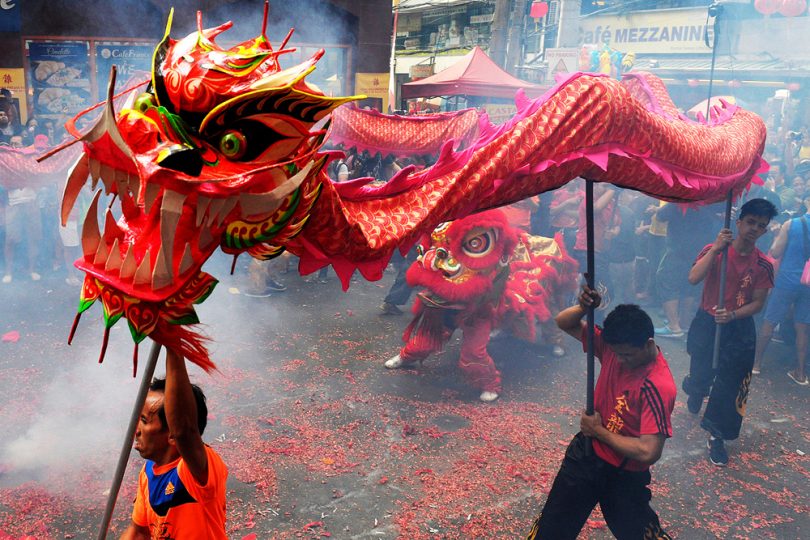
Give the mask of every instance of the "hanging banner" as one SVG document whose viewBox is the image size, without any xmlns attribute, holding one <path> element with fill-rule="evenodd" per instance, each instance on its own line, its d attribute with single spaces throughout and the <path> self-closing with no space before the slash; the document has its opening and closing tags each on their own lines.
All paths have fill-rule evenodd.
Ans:
<svg viewBox="0 0 810 540">
<path fill-rule="evenodd" d="M 388 95 L 389 73 L 356 73 L 355 78 L 355 94 L 363 94 L 371 98 L 377 98 L 383 100 L 382 108 L 383 112 L 388 110 Z"/>
<path fill-rule="evenodd" d="M 94 103 L 96 99 L 91 99 L 90 86 L 89 41 L 26 41 L 29 58 L 29 69 L 28 80 L 33 92 L 32 107 L 37 116 L 63 122 L 67 117 L 71 117 Z"/>
<path fill-rule="evenodd" d="M 20 5 L 24 0 L 0 0 L 0 32 L 19 33 L 21 29 L 21 10 Z"/>
<path fill-rule="evenodd" d="M 28 116 L 26 99 L 25 72 L 23 68 L 15 68 L 11 69 L 0 69 L 0 87 L 8 89 L 12 92 L 12 101 L 20 114 L 20 120 L 23 125 L 26 123 Z"/>
<path fill-rule="evenodd" d="M 115 94 L 133 84 L 150 78 L 153 52 L 156 45 L 147 43 L 133 43 L 106 41 L 97 41 L 95 47 L 96 79 L 97 83 L 98 101 L 106 100 L 111 66 L 115 64 L 117 71 Z"/>
</svg>

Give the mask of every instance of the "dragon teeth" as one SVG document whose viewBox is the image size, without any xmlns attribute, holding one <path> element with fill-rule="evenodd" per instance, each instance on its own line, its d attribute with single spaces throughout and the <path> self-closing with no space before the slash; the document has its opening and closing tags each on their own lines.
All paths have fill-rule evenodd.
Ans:
<svg viewBox="0 0 810 540">
<path fill-rule="evenodd" d="M 71 168 L 69 174 L 63 193 L 61 205 L 61 222 L 62 226 L 66 226 L 70 213 L 73 209 L 76 201 L 90 174 L 89 165 L 89 159 L 87 155 L 83 153 L 77 160 Z"/>
<path fill-rule="evenodd" d="M 196 219 L 195 221 L 196 227 L 200 227 L 202 224 L 208 207 L 211 202 L 210 198 L 200 195 L 198 199 L 196 210 Z"/>
<path fill-rule="evenodd" d="M 238 197 L 231 197 L 226 199 L 224 204 L 219 213 L 218 218 L 216 222 L 217 227 L 221 227 L 224 220 L 231 212 L 235 207 L 238 202 Z"/>
<path fill-rule="evenodd" d="M 118 239 L 116 238 L 114 241 L 105 265 L 105 273 L 112 274 L 120 271 L 122 263 L 122 259 L 120 251 Z"/>
<path fill-rule="evenodd" d="M 147 249 L 141 262 L 138 266 L 134 276 L 134 285 L 148 285 L 151 281 L 150 251 Z"/>
<path fill-rule="evenodd" d="M 90 175 L 94 183 L 94 190 L 95 188 L 95 184 L 101 176 L 101 163 L 95 159 L 89 158 L 89 169 Z"/>
<path fill-rule="evenodd" d="M 193 266 L 194 262 L 191 251 L 190 243 L 186 242 L 183 253 L 178 271 L 178 275 L 183 275 Z"/>
<path fill-rule="evenodd" d="M 207 251 L 210 247 L 214 239 L 209 229 L 205 227 L 200 230 L 200 233 L 198 239 L 198 249 L 203 252 Z"/>
<path fill-rule="evenodd" d="M 210 204 L 209 208 L 208 217 L 205 223 L 207 227 L 211 227 L 214 223 L 224 205 L 225 201 L 224 199 L 213 199 Z"/>
<path fill-rule="evenodd" d="M 153 290 L 158 290 L 170 284 L 172 280 L 170 269 L 170 266 L 167 267 L 164 246 L 161 246 L 157 255 L 152 273 L 151 284 Z"/>
<path fill-rule="evenodd" d="M 160 210 L 160 226 L 162 261 L 156 262 L 156 269 L 162 263 L 167 271 L 169 280 L 172 278 L 172 261 L 174 250 L 174 240 L 178 223 L 182 213 L 182 209 L 186 196 L 177 192 L 167 189 L 164 193 Z"/>
<path fill-rule="evenodd" d="M 105 265 L 107 260 L 109 256 L 109 251 L 105 242 L 104 241 L 100 241 L 94 257 L 93 264 L 96 266 Z"/>
<path fill-rule="evenodd" d="M 123 232 L 117 223 L 110 208 L 107 208 L 105 212 L 105 223 L 103 236 L 106 242 L 109 242 L 115 239 L 121 238 L 123 236 Z"/>
<path fill-rule="evenodd" d="M 82 250 L 85 258 L 93 257 L 102 243 L 97 219 L 98 203 L 100 196 L 100 190 L 96 192 L 85 217 L 82 229 Z"/>
<path fill-rule="evenodd" d="M 153 205 L 159 194 L 161 187 L 159 184 L 148 183 L 144 191 L 144 210 L 146 214 L 149 214 Z"/>
<path fill-rule="evenodd" d="M 133 250 L 132 245 L 129 245 L 121 267 L 119 277 L 123 280 L 129 280 L 133 278 L 137 268 Z"/>
</svg>

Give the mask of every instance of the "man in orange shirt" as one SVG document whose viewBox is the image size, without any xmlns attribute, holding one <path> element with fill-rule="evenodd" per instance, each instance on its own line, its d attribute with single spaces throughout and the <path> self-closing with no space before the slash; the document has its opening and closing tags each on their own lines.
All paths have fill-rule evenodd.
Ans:
<svg viewBox="0 0 810 540">
<path fill-rule="evenodd" d="M 152 381 L 136 430 L 134 448 L 147 460 L 139 476 L 139 483 L 130 527 L 123 533 L 122 540 L 184 540 L 223 540 L 227 538 L 225 531 L 225 490 L 228 471 L 220 456 L 203 442 L 201 436 L 207 423 L 207 409 L 205 397 L 199 387 L 190 383 L 183 357 L 169 349 L 166 358 L 166 378 Z"/>
</svg>

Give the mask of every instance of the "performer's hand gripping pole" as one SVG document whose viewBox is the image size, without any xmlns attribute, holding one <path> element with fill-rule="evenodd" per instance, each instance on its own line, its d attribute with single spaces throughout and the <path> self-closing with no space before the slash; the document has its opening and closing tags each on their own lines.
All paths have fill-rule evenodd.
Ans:
<svg viewBox="0 0 810 540">
<path fill-rule="evenodd" d="M 125 471 L 132 448 L 132 444 L 139 419 L 154 373 L 161 348 L 160 344 L 153 342 L 149 358 L 146 364 L 130 420 L 120 454 L 98 536 L 97 540 L 105 540 Z"/>
</svg>

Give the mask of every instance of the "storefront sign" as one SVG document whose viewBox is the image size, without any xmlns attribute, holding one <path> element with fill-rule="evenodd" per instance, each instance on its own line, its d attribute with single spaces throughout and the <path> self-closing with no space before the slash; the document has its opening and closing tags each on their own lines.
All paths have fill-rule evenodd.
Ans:
<svg viewBox="0 0 810 540">
<path fill-rule="evenodd" d="M 467 6 L 460 6 L 454 7 L 439 8 L 427 10 L 423 14 L 429 17 L 438 16 L 448 16 L 462 14 L 466 14 L 467 10 Z"/>
<path fill-rule="evenodd" d="M 363 94 L 370 98 L 383 99 L 382 111 L 388 110 L 388 95 L 389 73 L 356 73 L 355 78 L 355 94 Z"/>
<path fill-rule="evenodd" d="M 498 125 L 505 123 L 515 115 L 517 111 L 515 105 L 503 104 L 485 104 L 484 108 L 490 120 L 493 124 Z"/>
<path fill-rule="evenodd" d="M 490 13 L 492 14 L 474 15 L 469 18 L 471 24 L 488 24 L 493 22 L 494 18 L 494 13 Z"/>
<path fill-rule="evenodd" d="M 582 44 L 600 46 L 605 43 L 618 50 L 632 51 L 638 54 L 673 54 L 696 53 L 707 54 L 711 52 L 704 42 L 704 29 L 706 22 L 706 8 L 697 9 L 680 9 L 634 12 L 621 16 L 597 16 L 581 20 Z M 710 25 L 709 34 L 712 40 L 712 29 Z"/>
<path fill-rule="evenodd" d="M 434 64 L 418 64 L 410 67 L 409 72 L 410 79 L 413 81 L 425 78 L 434 75 Z"/>
<path fill-rule="evenodd" d="M 89 42 L 83 41 L 26 41 L 29 54 L 29 83 L 33 90 L 33 107 L 38 116 L 47 117 L 60 121 L 64 120 L 65 116 L 72 116 L 91 105 L 90 87 Z"/>
<path fill-rule="evenodd" d="M 17 106 L 20 114 L 20 119 L 23 124 L 27 121 L 28 116 L 26 99 L 25 76 L 25 72 L 23 68 L 14 68 L 12 69 L 0 69 L 0 88 L 4 88 L 9 89 L 12 93 L 12 98 Z"/>
<path fill-rule="evenodd" d="M 21 26 L 21 19 L 20 15 L 21 9 L 20 5 L 25 0 L 0 0 L 0 32 L 20 32 Z"/>
<path fill-rule="evenodd" d="M 106 100 L 111 65 L 116 65 L 117 74 L 116 83 L 116 93 L 130 85 L 150 78 L 152 59 L 154 44 L 111 42 L 100 41 L 95 43 L 96 59 L 96 74 L 98 101 Z"/>
<path fill-rule="evenodd" d="M 421 30 L 422 22 L 422 17 L 421 13 L 417 13 L 409 14 L 403 13 L 398 16 L 397 30 L 398 34 L 401 32 L 418 32 Z"/>
</svg>

